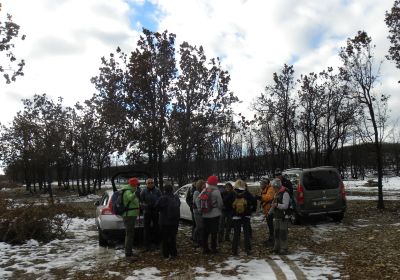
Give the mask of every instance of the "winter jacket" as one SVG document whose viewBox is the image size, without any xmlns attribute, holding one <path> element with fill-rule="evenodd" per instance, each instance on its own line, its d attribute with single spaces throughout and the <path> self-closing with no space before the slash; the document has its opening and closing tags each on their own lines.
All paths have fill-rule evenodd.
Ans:
<svg viewBox="0 0 400 280">
<path fill-rule="evenodd" d="M 261 204 L 263 208 L 263 211 L 264 215 L 268 215 L 268 213 L 271 207 L 271 204 L 274 198 L 275 194 L 274 188 L 269 184 L 269 185 L 264 188 L 261 193 Z"/>
<path fill-rule="evenodd" d="M 247 189 L 246 187 L 246 190 L 244 192 L 244 197 L 250 205 L 252 207 L 250 208 L 252 212 L 255 212 L 257 209 L 257 200 Z"/>
<path fill-rule="evenodd" d="M 275 196 L 277 204 L 273 212 L 274 214 L 274 218 L 279 218 L 277 219 L 283 218 L 285 217 L 286 211 L 287 210 L 289 206 L 290 196 L 287 189 L 283 186 L 279 189 L 279 190 L 277 194 Z"/>
<path fill-rule="evenodd" d="M 223 211 L 227 213 L 231 213 L 233 209 L 232 206 L 234 199 L 235 201 L 235 196 L 236 196 L 234 191 L 225 191 L 222 195 L 223 202 L 224 206 Z"/>
<path fill-rule="evenodd" d="M 193 194 L 193 204 L 192 202 L 193 207 L 193 211 L 196 215 L 197 214 L 201 215 L 201 213 L 199 209 L 200 209 L 200 202 L 198 198 L 200 193 L 198 190 L 195 190 Z"/>
<path fill-rule="evenodd" d="M 141 191 L 140 196 L 140 200 L 143 206 L 145 212 L 153 210 L 157 201 L 161 196 L 161 192 L 158 188 L 154 187 L 151 189 L 150 189 L 146 187 L 146 188 Z"/>
<path fill-rule="evenodd" d="M 133 210 L 129 210 L 124 213 L 123 216 L 138 216 L 139 214 L 139 206 L 140 206 L 138 197 L 135 193 L 137 188 L 136 187 L 132 187 L 129 185 L 127 185 L 122 188 L 123 192 L 124 190 L 123 197 L 123 203 L 125 207 L 127 207 Z"/>
<path fill-rule="evenodd" d="M 249 197 L 245 194 L 247 193 L 245 192 L 241 194 L 239 193 L 235 193 L 235 198 L 232 205 L 233 211 L 233 219 L 239 219 L 245 217 L 251 217 L 251 216 L 253 209 L 252 201 L 247 198 Z M 246 201 L 247 206 L 244 212 L 242 213 L 238 213 L 236 203 L 239 201 L 235 199 L 237 198 L 240 199 L 240 198 L 244 198 Z"/>
<path fill-rule="evenodd" d="M 282 177 L 281 182 L 282 182 L 282 186 L 284 186 L 291 197 L 293 196 L 293 185 L 291 181 L 284 177 Z"/>
<path fill-rule="evenodd" d="M 189 188 L 188 189 L 188 190 L 186 194 L 186 202 L 191 210 L 192 212 L 193 208 L 193 197 L 194 193 L 196 190 L 196 188 L 194 184 Z"/>
<path fill-rule="evenodd" d="M 179 224 L 180 214 L 180 204 L 181 204 L 180 200 L 178 196 L 172 193 L 165 193 L 158 199 L 155 205 L 155 207 L 159 212 L 159 225 L 177 225 Z"/>
<path fill-rule="evenodd" d="M 213 186 L 207 185 L 206 189 L 211 189 L 211 203 L 213 208 L 207 213 L 203 213 L 202 216 L 204 218 L 214 218 L 220 216 L 221 216 L 222 213 L 223 203 L 220 191 L 218 189 L 216 186 Z M 196 201 L 198 205 L 200 205 L 199 196 Z"/>
</svg>

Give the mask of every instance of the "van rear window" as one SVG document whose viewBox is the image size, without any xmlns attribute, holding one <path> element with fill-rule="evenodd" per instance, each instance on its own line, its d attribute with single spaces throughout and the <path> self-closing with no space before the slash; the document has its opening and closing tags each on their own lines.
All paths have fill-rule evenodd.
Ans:
<svg viewBox="0 0 400 280">
<path fill-rule="evenodd" d="M 338 188 L 339 184 L 339 177 L 337 173 L 331 170 L 315 170 L 317 171 L 304 172 L 303 175 L 303 182 L 305 189 L 310 190 L 316 190 L 333 189 Z"/>
</svg>

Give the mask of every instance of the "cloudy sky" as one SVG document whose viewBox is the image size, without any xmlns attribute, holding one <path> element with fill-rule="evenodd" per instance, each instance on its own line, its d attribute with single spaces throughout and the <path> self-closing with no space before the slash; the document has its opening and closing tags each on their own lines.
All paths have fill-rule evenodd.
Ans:
<svg viewBox="0 0 400 280">
<path fill-rule="evenodd" d="M 133 50 L 142 27 L 157 31 L 167 30 L 177 35 L 177 42 L 187 41 L 193 45 L 202 45 L 208 57 L 221 57 L 224 66 L 231 74 L 231 89 L 243 102 L 236 110 L 249 112 L 249 103 L 261 93 L 271 80 L 273 72 L 279 71 L 284 63 L 293 64 L 297 76 L 339 65 L 338 52 L 348 37 L 353 37 L 359 29 L 367 31 L 376 45 L 376 58 L 384 60 L 389 44 L 387 37 L 388 33 L 384 20 L 385 11 L 391 8 L 393 0 L 329 0 L 323 1 L 303 0 L 152 0 L 0 0 L 3 7 L 0 15 L 3 20 L 6 12 L 13 14 L 13 20 L 21 26 L 21 32 L 27 35 L 26 40 L 17 42 L 15 53 L 26 60 L 25 76 L 18 78 L 17 82 L 8 86 L 0 79 L 0 123 L 7 124 L 22 107 L 21 99 L 44 93 L 55 98 L 62 95 L 67 106 L 91 97 L 95 90 L 89 79 L 98 74 L 101 56 L 107 55 L 119 46 L 126 52 Z M 379 88 L 392 96 L 390 103 L 393 116 L 400 115 L 396 109 L 400 105 L 399 84 L 399 72 L 392 63 L 384 61 L 381 70 L 381 84 Z"/>
</svg>

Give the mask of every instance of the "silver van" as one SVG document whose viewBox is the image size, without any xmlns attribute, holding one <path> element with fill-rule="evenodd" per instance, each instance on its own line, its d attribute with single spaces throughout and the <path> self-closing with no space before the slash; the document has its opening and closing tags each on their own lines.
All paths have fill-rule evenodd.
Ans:
<svg viewBox="0 0 400 280">
<path fill-rule="evenodd" d="M 318 167 L 306 169 L 298 170 L 294 172 L 283 172 L 283 176 L 289 177 L 287 178 L 297 185 L 293 183 L 294 192 L 295 208 L 292 217 L 292 222 L 296 224 L 300 223 L 302 218 L 311 216 L 322 215 L 330 216 L 336 223 L 343 219 L 346 208 L 346 196 L 343 182 L 336 168 L 328 166 L 324 167 Z M 290 178 L 290 173 L 297 178 Z"/>
</svg>

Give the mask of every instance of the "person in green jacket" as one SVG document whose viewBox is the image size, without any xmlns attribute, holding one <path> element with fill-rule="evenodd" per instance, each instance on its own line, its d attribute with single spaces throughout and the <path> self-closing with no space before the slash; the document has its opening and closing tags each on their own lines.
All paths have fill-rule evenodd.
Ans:
<svg viewBox="0 0 400 280">
<path fill-rule="evenodd" d="M 128 261 L 136 261 L 138 257 L 134 255 L 132 251 L 133 246 L 135 225 L 136 219 L 139 214 L 139 199 L 135 192 L 136 192 L 137 188 L 139 185 L 139 180 L 135 177 L 128 180 L 129 185 L 123 186 L 123 205 L 129 209 L 123 213 L 123 219 L 125 226 L 125 256 Z"/>
</svg>

